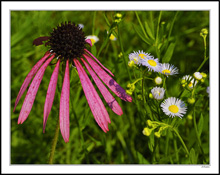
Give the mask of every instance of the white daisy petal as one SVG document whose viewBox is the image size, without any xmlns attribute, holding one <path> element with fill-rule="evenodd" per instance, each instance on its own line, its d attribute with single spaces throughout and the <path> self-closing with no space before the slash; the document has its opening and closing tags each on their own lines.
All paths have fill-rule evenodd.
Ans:
<svg viewBox="0 0 220 175">
<path fill-rule="evenodd" d="M 185 80 L 187 82 L 190 81 L 188 85 L 189 88 L 193 88 L 194 86 L 196 86 L 197 82 L 193 77 L 189 75 L 186 75 L 182 78 L 182 80 Z M 191 81 L 190 80 L 191 80 Z"/>
<path fill-rule="evenodd" d="M 174 117 L 176 116 L 181 118 L 186 114 L 187 108 L 185 105 L 185 103 L 179 99 L 178 99 L 174 97 L 170 97 L 166 99 L 161 103 L 161 107 L 164 113 L 170 117 Z"/>
<path fill-rule="evenodd" d="M 147 67 L 148 67 L 148 69 L 149 71 L 160 72 L 161 64 L 161 62 L 160 64 L 158 58 L 155 59 L 151 56 L 149 56 L 144 59 L 141 59 L 141 64 Z"/>
<path fill-rule="evenodd" d="M 100 40 L 99 39 L 97 36 L 93 35 L 88 35 L 90 36 L 86 36 L 86 39 L 90 39 L 92 43 L 92 45 L 93 45 Z"/>
<path fill-rule="evenodd" d="M 166 76 L 178 74 L 178 69 L 173 65 L 168 63 L 164 63 L 162 64 L 161 65 L 161 73 L 166 75 Z"/>
<path fill-rule="evenodd" d="M 154 58 L 151 56 L 149 55 L 151 54 L 143 52 L 143 49 L 141 52 L 140 50 L 136 52 L 134 50 L 134 52 L 129 54 L 129 59 L 130 61 L 134 61 L 134 63 L 140 66 L 141 64 L 144 65 L 142 64 L 143 60 L 150 58 Z"/>
<path fill-rule="evenodd" d="M 201 73 L 200 72 L 196 72 L 193 74 L 194 76 L 197 80 L 201 80 L 203 77 Z"/>
</svg>

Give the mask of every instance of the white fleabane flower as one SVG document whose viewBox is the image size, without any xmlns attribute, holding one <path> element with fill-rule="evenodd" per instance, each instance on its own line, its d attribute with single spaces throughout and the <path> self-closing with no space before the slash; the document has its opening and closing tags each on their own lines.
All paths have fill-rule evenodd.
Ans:
<svg viewBox="0 0 220 175">
<path fill-rule="evenodd" d="M 154 80 L 157 85 L 163 84 L 162 83 L 162 78 L 160 77 L 156 77 Z"/>
<path fill-rule="evenodd" d="M 192 75 L 198 80 L 201 80 L 203 77 L 201 73 L 200 72 L 196 72 Z"/>
<path fill-rule="evenodd" d="M 140 51 L 136 52 L 138 54 L 139 58 L 140 59 L 153 58 L 152 56 L 149 55 L 151 54 L 143 52 L 143 49 L 142 51 L 138 50 Z"/>
<path fill-rule="evenodd" d="M 153 96 L 156 100 L 160 100 L 164 98 L 165 89 L 162 87 L 163 88 L 158 87 L 154 87 L 151 91 L 151 92 Z"/>
<path fill-rule="evenodd" d="M 170 97 L 166 99 L 161 103 L 161 107 L 164 113 L 170 117 L 172 117 L 172 118 L 176 116 L 181 118 L 186 114 L 187 108 L 185 105 L 185 103 L 179 99 L 178 99 L 174 97 Z"/>
<path fill-rule="evenodd" d="M 149 55 L 151 54 L 143 52 L 143 49 L 141 52 L 140 50 L 136 52 L 134 51 L 133 53 L 129 54 L 129 59 L 130 61 L 134 61 L 134 63 L 140 66 L 142 64 L 142 60 L 144 60 L 148 58 L 154 58 L 151 56 Z"/>
<path fill-rule="evenodd" d="M 158 58 L 154 59 L 152 56 L 148 56 L 147 58 L 141 60 L 141 64 L 149 68 L 147 69 L 150 71 L 154 70 L 152 71 L 156 72 L 160 72 L 161 64 L 161 62 L 160 64 Z"/>
<path fill-rule="evenodd" d="M 161 66 L 161 73 L 167 76 L 171 75 L 178 74 L 178 70 L 174 65 L 167 63 L 162 63 Z"/>
<path fill-rule="evenodd" d="M 189 88 L 194 88 L 192 87 L 196 86 L 197 82 L 193 77 L 189 75 L 186 75 L 181 79 L 184 80 L 187 82 L 190 80 L 191 80 L 188 85 Z"/>
<path fill-rule="evenodd" d="M 93 45 L 100 40 L 99 39 L 97 36 L 93 35 L 88 35 L 90 36 L 86 36 L 86 39 L 90 39 L 92 43 L 92 45 Z"/>
<path fill-rule="evenodd" d="M 135 64 L 139 64 L 139 58 L 138 53 L 134 52 L 132 53 L 130 53 L 129 56 L 129 60 L 134 62 Z"/>
</svg>

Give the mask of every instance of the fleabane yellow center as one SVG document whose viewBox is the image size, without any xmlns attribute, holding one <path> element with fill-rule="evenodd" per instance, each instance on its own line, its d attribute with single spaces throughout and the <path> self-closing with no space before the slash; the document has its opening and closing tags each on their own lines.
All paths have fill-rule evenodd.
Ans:
<svg viewBox="0 0 220 175">
<path fill-rule="evenodd" d="M 154 92 L 160 96 L 160 91 L 159 91 Z"/>
<path fill-rule="evenodd" d="M 167 69 L 166 69 L 161 72 L 164 74 L 170 74 L 171 71 Z"/>
<path fill-rule="evenodd" d="M 95 42 L 95 39 L 90 39 L 92 43 L 93 46 Z"/>
<path fill-rule="evenodd" d="M 140 56 L 143 60 L 145 56 L 146 58 L 146 55 L 144 54 L 139 54 L 139 58 Z"/>
<path fill-rule="evenodd" d="M 173 113 L 177 113 L 179 110 L 179 109 L 176 105 L 173 105 L 169 106 L 169 111 Z"/>
<path fill-rule="evenodd" d="M 148 60 L 148 63 L 151 64 L 149 65 L 154 67 L 157 66 L 157 63 L 153 60 Z"/>
</svg>

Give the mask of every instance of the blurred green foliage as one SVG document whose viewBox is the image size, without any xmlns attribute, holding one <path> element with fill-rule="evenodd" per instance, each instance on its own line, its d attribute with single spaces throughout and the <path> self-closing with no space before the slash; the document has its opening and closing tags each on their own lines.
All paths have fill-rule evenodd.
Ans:
<svg viewBox="0 0 220 175">
<path fill-rule="evenodd" d="M 19 114 L 25 95 L 23 95 L 17 107 L 15 112 L 13 112 L 16 97 L 23 82 L 28 73 L 34 65 L 44 54 L 47 49 L 45 46 L 33 46 L 33 40 L 41 36 L 48 36 L 54 27 L 65 21 L 71 21 L 77 24 L 83 24 L 85 35 L 89 35 L 93 34 L 99 36 L 99 41 L 92 48 L 92 52 L 97 56 L 106 36 L 106 32 L 109 28 L 106 18 L 112 23 L 115 12 L 107 11 L 20 11 L 11 11 L 11 164 L 47 164 L 49 156 L 51 144 L 54 134 L 59 112 L 59 102 L 61 87 L 61 75 L 59 75 L 55 99 L 52 109 L 47 122 L 46 133 L 43 135 L 43 110 L 47 89 L 54 66 L 49 66 L 46 71 L 40 86 L 31 112 L 27 120 L 21 125 L 17 124 Z M 116 81 L 125 89 L 130 80 L 126 70 L 123 58 L 118 56 L 121 51 L 121 44 L 123 45 L 126 61 L 128 61 L 128 54 L 134 51 L 142 50 L 150 53 L 161 60 L 160 61 L 169 59 L 172 64 L 179 68 L 180 76 L 193 73 L 199 66 L 203 60 L 204 49 L 203 44 L 203 39 L 199 35 L 202 28 L 209 28 L 209 11 L 203 11 L 163 11 L 161 15 L 159 11 L 137 11 L 139 18 L 147 32 L 149 40 L 143 40 L 144 34 L 138 21 L 137 16 L 134 11 L 122 11 L 123 18 L 120 24 L 120 35 L 121 43 L 117 40 L 115 41 L 108 41 L 98 57 L 101 62 L 114 73 Z M 54 159 L 54 164 L 152 164 L 152 153 L 149 146 L 151 141 L 141 133 L 146 124 L 146 118 L 140 117 L 137 107 L 134 103 L 127 103 L 116 97 L 123 110 L 124 115 L 118 116 L 112 112 L 105 102 L 104 102 L 111 119 L 111 123 L 109 126 L 109 132 L 105 133 L 97 125 L 91 112 L 85 97 L 76 71 L 72 68 L 70 71 L 70 85 L 71 89 L 70 94 L 70 142 L 65 144 L 60 133 Z M 194 128 L 192 126 L 192 121 L 188 120 L 185 115 L 182 121 L 183 125 L 179 128 L 184 134 L 183 138 L 190 151 L 190 160 L 185 157 L 184 151 L 179 140 L 176 144 L 180 156 L 178 159 L 174 152 L 173 143 L 170 143 L 171 154 L 166 157 L 157 157 L 158 163 L 164 164 L 173 163 L 190 163 L 200 164 L 204 162 L 199 158 L 195 149 L 196 139 Z M 206 155 L 209 155 L 209 116 L 206 112 L 202 118 L 203 130 L 201 136 L 202 146 Z M 166 84 L 173 96 L 179 94 L 180 85 L 172 80 L 168 80 Z M 156 38 L 158 43 L 162 43 L 160 53 L 155 50 L 155 44 Z M 206 62 L 201 71 L 208 73 L 210 63 Z M 160 150 L 163 150 L 164 141 L 158 139 L 157 142 L 160 142 Z M 160 17 L 158 36 L 157 38 L 158 17 Z"/>
</svg>

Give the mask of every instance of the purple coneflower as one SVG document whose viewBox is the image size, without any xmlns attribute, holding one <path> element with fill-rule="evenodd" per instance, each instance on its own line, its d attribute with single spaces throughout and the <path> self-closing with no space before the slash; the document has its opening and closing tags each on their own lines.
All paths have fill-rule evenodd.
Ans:
<svg viewBox="0 0 220 175">
<path fill-rule="evenodd" d="M 115 99 L 108 90 L 102 81 L 120 98 L 125 101 L 131 102 L 132 99 L 126 92 L 110 75 L 114 76 L 111 71 L 104 67 L 97 58 L 92 55 L 86 48 L 86 44 L 92 45 L 91 39 L 86 39 L 81 27 L 76 26 L 74 23 L 69 22 L 65 22 L 53 30 L 50 36 L 40 37 L 34 40 L 33 45 L 43 45 L 43 41 L 47 41 L 44 45 L 51 47 L 45 54 L 35 65 L 31 70 L 24 81 L 18 94 L 15 104 L 14 111 L 21 97 L 27 88 L 32 79 L 32 82 L 27 93 L 20 112 L 18 120 L 18 124 L 22 124 L 27 119 L 32 107 L 40 84 L 46 69 L 53 59 L 57 59 L 56 65 L 51 77 L 47 92 L 44 108 L 43 132 L 45 132 L 46 123 L 51 110 L 54 98 L 58 77 L 60 63 L 65 64 L 65 72 L 60 100 L 59 119 L 61 133 L 65 142 L 69 142 L 69 101 L 70 91 L 69 68 L 69 64 L 74 64 L 77 69 L 82 86 L 84 92 L 91 110 L 97 123 L 101 127 L 104 132 L 108 132 L 108 123 L 110 123 L 110 118 L 104 105 L 89 78 L 81 63 L 83 63 L 93 79 L 110 108 L 118 115 L 122 115 L 123 113 L 121 108 Z"/>
</svg>

